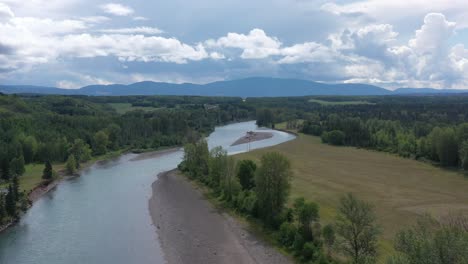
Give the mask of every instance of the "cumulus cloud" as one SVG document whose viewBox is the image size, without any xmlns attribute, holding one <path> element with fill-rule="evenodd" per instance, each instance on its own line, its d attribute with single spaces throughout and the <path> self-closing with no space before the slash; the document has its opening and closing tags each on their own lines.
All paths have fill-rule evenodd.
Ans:
<svg viewBox="0 0 468 264">
<path fill-rule="evenodd" d="M 257 28 L 250 31 L 249 34 L 229 33 L 224 37 L 222 37 L 216 40 L 210 40 L 205 43 L 209 47 L 234 48 L 242 49 L 243 51 L 240 58 L 247 59 L 260 59 L 279 54 L 279 49 L 282 43 L 276 38 L 267 36 L 263 30 Z"/>
<path fill-rule="evenodd" d="M 164 31 L 154 27 L 135 27 L 133 28 L 126 28 L 110 29 L 106 29 L 100 30 L 98 31 L 104 33 L 117 34 L 141 34 L 154 35 L 163 33 Z"/>
<path fill-rule="evenodd" d="M 2 18 L 9 18 L 14 17 L 14 14 L 10 8 L 10 7 L 5 4 L 1 3 L 0 4 L 0 22 Z"/>
<path fill-rule="evenodd" d="M 365 15 L 375 20 L 394 21 L 398 21 L 410 17 L 414 17 L 423 16 L 435 10 L 442 13 L 448 14 L 452 17 L 454 17 L 458 27 L 468 27 L 468 6 L 465 0 L 433 0 L 428 3 L 428 1 L 420 0 L 414 0 L 410 1 L 406 0 L 394 0 L 390 1 L 386 0 L 363 0 L 349 3 L 338 4 L 331 2 L 326 3 L 321 6 L 321 9 L 336 15 Z"/>
<path fill-rule="evenodd" d="M 131 7 L 116 3 L 109 3 L 100 6 L 102 10 L 106 13 L 117 16 L 126 16 L 130 15 L 134 13 L 134 11 Z"/>
</svg>

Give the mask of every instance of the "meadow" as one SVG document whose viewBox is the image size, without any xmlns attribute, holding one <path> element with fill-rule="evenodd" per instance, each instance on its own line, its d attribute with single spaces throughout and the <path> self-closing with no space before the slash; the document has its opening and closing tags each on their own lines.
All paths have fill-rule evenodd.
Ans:
<svg viewBox="0 0 468 264">
<path fill-rule="evenodd" d="M 320 205 L 320 214 L 322 224 L 328 223 L 334 220 L 339 199 L 344 194 L 351 192 L 374 205 L 380 226 L 382 230 L 380 245 L 381 256 L 383 257 L 393 252 L 392 239 L 401 228 L 414 224 L 419 216 L 426 213 L 439 217 L 453 211 L 462 211 L 468 214 L 468 179 L 458 172 L 441 169 L 430 164 L 396 156 L 392 154 L 372 151 L 350 147 L 340 147 L 323 144 L 319 137 L 300 134 L 297 139 L 280 145 L 237 155 L 236 159 L 251 159 L 257 161 L 265 152 L 276 151 L 285 155 L 291 160 L 293 173 L 290 201 L 301 196 Z"/>
</svg>

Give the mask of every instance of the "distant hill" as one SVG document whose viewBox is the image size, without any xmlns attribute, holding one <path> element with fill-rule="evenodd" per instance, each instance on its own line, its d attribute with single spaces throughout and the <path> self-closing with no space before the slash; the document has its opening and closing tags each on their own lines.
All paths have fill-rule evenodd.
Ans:
<svg viewBox="0 0 468 264">
<path fill-rule="evenodd" d="M 21 85 L 0 85 L 0 92 L 9 93 L 50 94 L 73 95 L 83 95 L 98 96 L 102 95 L 113 96 L 138 95 L 183 95 L 216 96 L 257 97 L 304 96 L 309 95 L 394 95 L 429 94 L 467 93 L 468 90 L 464 90 L 442 89 L 440 90 L 428 88 L 403 88 L 392 91 L 376 86 L 364 84 L 327 84 L 305 80 L 255 77 L 243 79 L 226 81 L 220 81 L 201 85 L 189 83 L 178 84 L 146 81 L 127 85 L 116 84 L 110 85 L 92 85 L 83 87 L 79 89 L 63 89 L 52 87 L 33 86 Z"/>
</svg>

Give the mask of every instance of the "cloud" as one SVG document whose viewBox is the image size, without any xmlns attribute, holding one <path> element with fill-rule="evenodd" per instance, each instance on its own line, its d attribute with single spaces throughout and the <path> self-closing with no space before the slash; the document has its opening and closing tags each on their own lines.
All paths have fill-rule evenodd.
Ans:
<svg viewBox="0 0 468 264">
<path fill-rule="evenodd" d="M 106 13 L 117 16 L 126 16 L 130 15 L 134 13 L 134 11 L 131 7 L 116 3 L 109 3 L 100 6 L 102 10 Z"/>
<path fill-rule="evenodd" d="M 73 79 L 73 81 L 69 79 L 57 81 L 55 84 L 56 87 L 66 89 L 77 89 L 88 85 L 92 85 L 96 84 L 101 85 L 108 85 L 113 83 L 109 81 L 104 79 L 95 77 L 90 75 L 83 74 L 72 72 L 68 72 L 67 75 L 69 78 Z"/>
<path fill-rule="evenodd" d="M 141 16 L 140 16 L 133 17 L 133 20 L 138 21 L 147 21 L 148 19 L 148 18 Z"/>
<path fill-rule="evenodd" d="M 279 50 L 281 43 L 278 39 L 267 36 L 265 32 L 261 29 L 256 29 L 250 30 L 249 34 L 229 33 L 224 37 L 222 37 L 216 40 L 208 40 L 205 44 L 209 47 L 234 48 L 242 49 L 243 51 L 240 58 L 247 59 L 258 59 L 265 58 L 270 56 L 279 54 Z"/>
<path fill-rule="evenodd" d="M 155 35 L 163 33 L 164 31 L 154 27 L 136 27 L 132 28 L 125 28 L 111 29 L 107 29 L 99 30 L 99 32 L 113 34 L 138 34 Z"/>
<path fill-rule="evenodd" d="M 86 22 L 86 23 L 97 24 L 105 22 L 110 21 L 110 18 L 105 16 L 89 16 L 85 17 L 81 17 L 80 20 Z"/>
<path fill-rule="evenodd" d="M 433 0 L 428 3 L 428 1 L 420 0 L 394 0 L 390 1 L 386 0 L 363 0 L 349 3 L 337 4 L 330 2 L 323 4 L 320 8 L 324 11 L 340 16 L 357 16 L 362 15 L 367 16 L 375 20 L 395 22 L 410 18 L 423 16 L 435 10 L 450 15 L 450 17 L 454 17 L 458 27 L 461 28 L 468 27 L 468 6 L 466 0 Z"/>
<path fill-rule="evenodd" d="M 0 4 L 0 22 L 2 18 L 9 18 L 14 17 L 14 14 L 10 8 L 10 7 L 5 4 L 1 3 Z"/>
</svg>

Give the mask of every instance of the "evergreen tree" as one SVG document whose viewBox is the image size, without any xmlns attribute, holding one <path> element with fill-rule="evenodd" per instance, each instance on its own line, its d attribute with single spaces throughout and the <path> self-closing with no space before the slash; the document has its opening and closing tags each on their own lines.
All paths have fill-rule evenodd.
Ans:
<svg viewBox="0 0 468 264">
<path fill-rule="evenodd" d="M 50 162 L 51 161 L 46 161 L 45 164 L 45 169 L 44 167 L 42 178 L 48 180 L 52 179 L 53 175 L 52 166 Z"/>
<path fill-rule="evenodd" d="M 5 203 L 5 195 L 1 194 L 0 195 L 0 224 L 3 224 L 3 220 L 4 220 L 6 216 Z"/>
<path fill-rule="evenodd" d="M 12 185 L 10 184 L 8 188 L 8 192 L 5 198 L 5 207 L 7 214 L 13 217 L 16 217 L 16 199 Z"/>
<path fill-rule="evenodd" d="M 243 190 L 249 190 L 253 188 L 255 184 L 254 180 L 256 168 L 257 168 L 256 164 L 251 160 L 241 160 L 238 165 L 237 171 L 237 175 L 238 177 Z"/>
<path fill-rule="evenodd" d="M 18 201 L 19 199 L 19 193 L 20 195 L 19 187 L 19 183 L 18 176 L 14 176 L 12 179 L 12 188 L 13 194 L 15 198 L 15 201 Z"/>
<path fill-rule="evenodd" d="M 7 158 L 5 156 L 1 164 L 1 178 L 6 181 L 8 181 L 10 179 L 11 175 L 10 168 L 10 164 Z"/>
<path fill-rule="evenodd" d="M 10 163 L 10 168 L 11 174 L 19 176 L 23 175 L 25 171 L 25 161 L 23 155 L 13 159 Z"/>
</svg>

